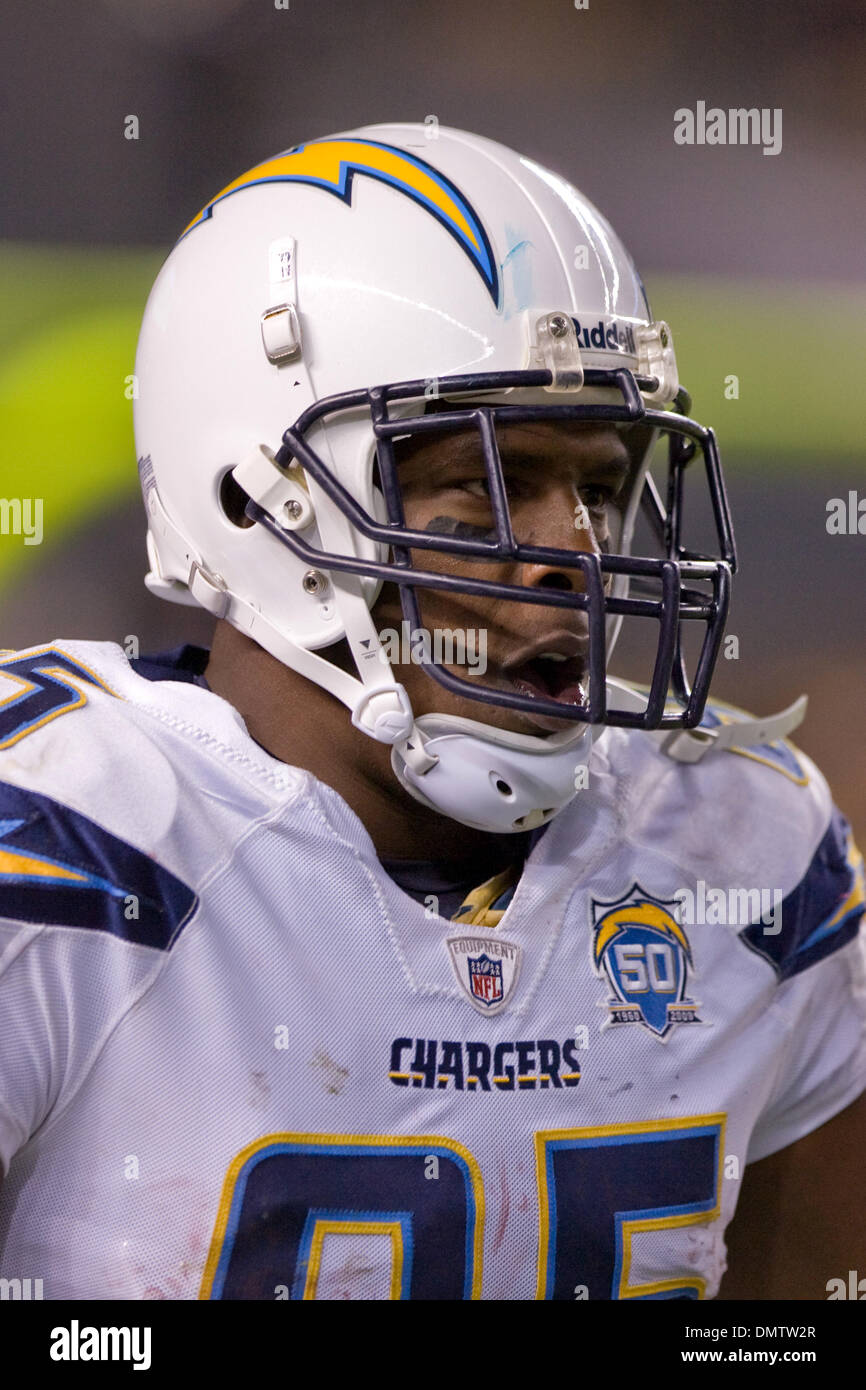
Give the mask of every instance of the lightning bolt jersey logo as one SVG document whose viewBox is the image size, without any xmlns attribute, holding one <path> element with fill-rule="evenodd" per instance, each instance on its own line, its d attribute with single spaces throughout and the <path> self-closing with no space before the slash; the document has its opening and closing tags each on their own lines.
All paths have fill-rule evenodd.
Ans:
<svg viewBox="0 0 866 1390">
<path fill-rule="evenodd" d="M 25 819 L 0 819 L 0 886 L 30 884 L 96 889 L 116 898 L 126 898 L 125 889 L 95 873 L 53 859 L 16 850 L 8 842 L 9 838 L 26 827 L 28 823 Z"/>
<path fill-rule="evenodd" d="M 0 782 L 0 916 L 11 920 L 105 931 L 129 942 L 167 951 L 195 911 L 198 901 L 196 893 L 147 854 L 113 835 L 82 814 L 50 798 L 24 788 Z"/>
<path fill-rule="evenodd" d="M 256 166 L 232 182 L 207 204 L 182 233 L 182 238 L 212 217 L 215 206 L 225 198 L 256 184 L 274 182 L 296 182 L 322 188 L 351 205 L 353 180 L 356 175 L 366 176 L 390 185 L 430 213 L 458 242 L 481 276 L 494 302 L 498 304 L 499 286 L 496 264 L 487 234 L 468 201 L 450 180 L 426 162 L 402 149 L 378 142 L 357 139 L 319 141 L 296 147 Z"/>
</svg>

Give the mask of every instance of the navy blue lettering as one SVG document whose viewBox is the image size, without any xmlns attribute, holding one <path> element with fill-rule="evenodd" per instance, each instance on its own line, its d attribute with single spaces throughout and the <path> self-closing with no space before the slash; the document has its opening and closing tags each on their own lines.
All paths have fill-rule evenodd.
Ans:
<svg viewBox="0 0 866 1390">
<path fill-rule="evenodd" d="M 535 1089 L 536 1079 L 533 1069 L 535 1061 L 535 1042 L 524 1042 L 518 1041 L 516 1045 L 518 1078 L 518 1089 Z"/>
<path fill-rule="evenodd" d="M 538 1040 L 538 1055 L 539 1081 L 541 1089 L 546 1089 L 551 1083 L 554 1087 L 561 1088 L 562 1084 L 559 1076 L 560 1056 L 559 1044 L 551 1040 Z"/>
<path fill-rule="evenodd" d="M 412 1040 L 408 1038 L 398 1038 L 392 1042 L 390 1064 L 390 1078 L 395 1085 L 408 1086 L 409 1082 L 409 1075 L 402 1072 L 402 1052 L 412 1047 Z"/>
<path fill-rule="evenodd" d="M 491 1059 L 491 1050 L 488 1044 L 481 1042 L 468 1042 L 466 1046 L 467 1058 L 467 1088 L 472 1078 L 476 1078 L 482 1090 L 490 1091 L 491 1087 L 488 1077 Z"/>
<path fill-rule="evenodd" d="M 571 1075 L 567 1073 L 562 1078 L 565 1086 L 576 1086 L 580 1078 L 580 1061 L 576 1051 L 575 1045 L 572 1040 L 568 1040 L 563 1043 L 563 1060 Z"/>
<path fill-rule="evenodd" d="M 494 1082 L 499 1089 L 506 1090 L 515 1090 L 514 1066 L 505 1066 L 504 1059 L 506 1055 L 513 1053 L 515 1046 L 511 1043 L 500 1043 L 495 1046 L 493 1067 L 494 1071 Z"/>
<path fill-rule="evenodd" d="M 416 1042 L 415 1052 L 412 1063 L 412 1083 L 414 1087 L 419 1087 L 423 1084 L 425 1089 L 434 1089 L 436 1077 L 437 1045 L 436 1040 L 426 1040 L 418 1038 Z"/>
<path fill-rule="evenodd" d="M 443 1041 L 441 1045 L 442 1055 L 438 1070 L 438 1084 L 440 1088 L 447 1087 L 447 1077 L 453 1077 L 455 1089 L 460 1090 L 464 1089 L 462 1047 L 462 1043 L 451 1041 Z"/>
</svg>

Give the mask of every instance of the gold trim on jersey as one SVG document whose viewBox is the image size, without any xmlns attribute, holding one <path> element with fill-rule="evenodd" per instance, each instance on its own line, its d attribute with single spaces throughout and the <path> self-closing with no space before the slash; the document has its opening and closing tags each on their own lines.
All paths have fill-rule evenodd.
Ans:
<svg viewBox="0 0 866 1390">
<path fill-rule="evenodd" d="M 550 1235 L 550 1196 L 547 1179 L 546 1149 L 550 1142 L 619 1136 L 625 1137 L 713 1126 L 719 1126 L 718 1161 L 715 1188 L 715 1204 L 713 1209 L 661 1217 L 644 1217 L 622 1222 L 622 1261 L 618 1286 L 613 1296 L 622 1301 L 697 1286 L 701 1300 L 706 1296 L 706 1279 L 696 1273 L 685 1279 L 664 1280 L 628 1287 L 632 1260 L 632 1236 L 637 1233 L 713 1222 L 720 1216 L 726 1113 L 708 1115 L 574 1129 L 540 1131 L 535 1133 L 536 1172 L 539 1208 L 539 1237 L 536 1300 L 544 1300 L 547 1294 Z"/>
<path fill-rule="evenodd" d="M 210 1299 L 216 1273 L 219 1265 L 234 1200 L 237 1181 L 249 1161 L 256 1153 L 273 1145 L 286 1144 L 317 1146 L 347 1147 L 414 1148 L 426 1155 L 437 1149 L 445 1149 L 460 1159 L 465 1166 L 469 1177 L 474 1211 L 467 1210 L 467 1220 L 472 1223 L 470 1291 L 471 1300 L 480 1300 L 483 1274 L 483 1245 L 485 1218 L 484 1188 L 478 1161 L 470 1151 L 457 1141 L 437 1135 L 408 1136 L 369 1134 L 333 1134 L 290 1132 L 277 1132 L 258 1138 L 241 1150 L 231 1161 L 224 1180 L 213 1233 L 198 1295 L 199 1300 Z"/>
<path fill-rule="evenodd" d="M 400 1300 L 405 1257 L 402 1226 L 399 1221 L 316 1218 L 310 1244 L 309 1260 L 303 1295 L 303 1301 L 315 1301 L 326 1235 L 389 1235 L 391 1242 L 390 1300 Z"/>
</svg>

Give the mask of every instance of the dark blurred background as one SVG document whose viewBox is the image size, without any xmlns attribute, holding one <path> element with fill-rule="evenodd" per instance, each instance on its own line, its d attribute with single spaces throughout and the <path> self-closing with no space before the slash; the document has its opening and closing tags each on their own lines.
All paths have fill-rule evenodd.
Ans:
<svg viewBox="0 0 866 1390">
<path fill-rule="evenodd" d="M 139 639 L 142 651 L 209 637 L 204 614 L 159 603 L 143 590 L 144 547 L 126 383 L 148 286 L 175 237 L 202 204 L 241 170 L 287 146 L 360 124 L 427 117 L 492 136 L 563 173 L 599 204 L 637 257 L 656 314 L 670 322 L 697 418 L 717 428 L 727 469 L 741 558 L 730 630 L 739 636 L 739 659 L 721 662 L 715 689 L 725 699 L 766 714 L 808 691 L 811 711 L 796 740 L 821 763 L 842 805 L 866 840 L 865 742 L 860 704 L 866 669 L 866 535 L 829 535 L 827 500 L 866 490 L 861 421 L 866 203 L 862 172 L 866 107 L 866 17 L 860 0 L 695 3 L 691 0 L 593 0 L 581 11 L 569 0 L 443 0 L 424 6 L 385 0 L 290 0 L 286 9 L 269 0 L 41 0 L 40 5 L 4 7 L 0 105 L 0 497 L 43 497 L 45 541 L 26 548 L 20 536 L 0 535 L 0 647 L 13 648 L 56 638 Z M 782 109 L 783 145 L 775 157 L 754 146 L 678 146 L 673 139 L 675 110 L 710 106 Z M 736 400 L 724 394 L 731 373 L 740 381 Z M 138 139 L 125 139 L 131 115 L 138 119 Z"/>
</svg>

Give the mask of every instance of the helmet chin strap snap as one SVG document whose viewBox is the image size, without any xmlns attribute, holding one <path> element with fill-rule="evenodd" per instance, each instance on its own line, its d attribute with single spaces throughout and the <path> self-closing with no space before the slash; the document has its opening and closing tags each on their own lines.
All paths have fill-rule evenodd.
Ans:
<svg viewBox="0 0 866 1390">
<path fill-rule="evenodd" d="M 414 724 L 414 716 L 407 692 L 401 683 L 384 681 L 377 684 L 364 686 L 351 711 L 351 721 L 354 726 L 380 742 L 391 745 L 404 741 L 411 735 Z"/>
</svg>

